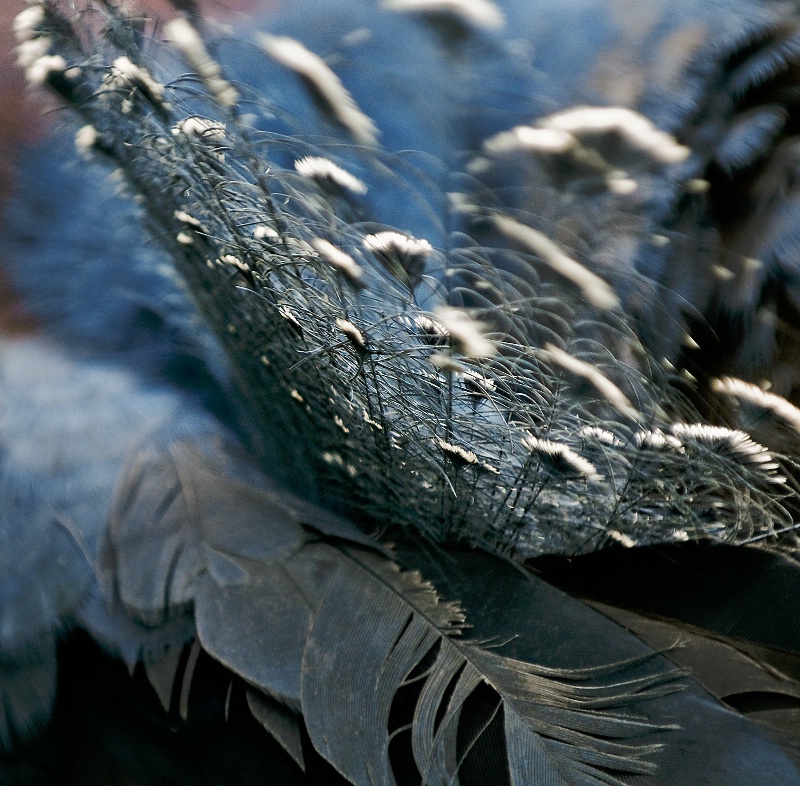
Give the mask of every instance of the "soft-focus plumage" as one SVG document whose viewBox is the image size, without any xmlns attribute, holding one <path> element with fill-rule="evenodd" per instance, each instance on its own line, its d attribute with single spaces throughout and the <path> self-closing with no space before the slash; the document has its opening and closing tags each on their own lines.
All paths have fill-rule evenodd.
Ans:
<svg viewBox="0 0 800 786">
<path fill-rule="evenodd" d="M 781 2 L 519 2 L 286 2 L 229 30 L 182 3 L 183 15 L 161 26 L 103 0 L 80 5 L 44 0 L 28 5 L 14 25 L 28 81 L 44 85 L 67 107 L 46 137 L 21 154 L 1 244 L 5 275 L 38 329 L 2 337 L 0 351 L 0 783 L 371 784 L 800 784 L 800 631 L 796 620 L 798 575 L 798 248 L 793 193 L 800 76 L 800 14 Z"/>
</svg>

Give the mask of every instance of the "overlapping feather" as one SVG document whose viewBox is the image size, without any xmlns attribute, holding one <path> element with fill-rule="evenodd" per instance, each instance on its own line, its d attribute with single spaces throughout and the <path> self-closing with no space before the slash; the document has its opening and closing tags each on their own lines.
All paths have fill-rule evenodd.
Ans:
<svg viewBox="0 0 800 786">
<path fill-rule="evenodd" d="M 503 783 L 600 784 L 665 771 L 676 785 L 692 774 L 669 757 L 678 736 L 675 670 L 587 608 L 482 553 L 497 584 L 518 589 L 521 619 L 549 621 L 568 665 L 552 666 L 535 646 L 523 657 L 476 608 L 473 558 L 441 554 L 433 585 L 411 569 L 427 564 L 418 533 L 434 541 L 465 541 L 504 555 L 575 554 L 615 542 L 628 546 L 700 538 L 792 548 L 796 540 L 788 503 L 794 497 L 778 459 L 742 432 L 696 424 L 690 406 L 662 387 L 664 371 L 651 363 L 615 297 L 588 297 L 602 281 L 589 259 L 574 260 L 544 234 L 524 205 L 506 209 L 480 186 L 478 169 L 455 175 L 456 160 L 432 156 L 417 166 L 381 151 L 353 127 L 357 106 L 312 52 L 271 38 L 262 47 L 307 84 L 327 123 L 325 137 L 288 137 L 264 84 L 233 81 L 187 22 L 167 29 L 192 71 L 169 49 L 143 43 L 141 26 L 105 2 L 66 16 L 57 3 L 32 4 L 20 29 L 38 48 L 27 69 L 75 106 L 88 123 L 77 140 L 117 162 L 227 350 L 243 396 L 262 428 L 278 434 L 281 457 L 306 495 L 357 519 L 362 529 L 281 488 L 248 462 L 223 429 L 147 443 L 119 474 L 119 490 L 95 561 L 96 592 L 130 627 L 117 628 L 86 602 L 78 621 L 108 647 L 146 663 L 163 701 L 174 692 L 174 652 L 195 633 L 201 648 L 248 684 L 251 711 L 302 767 L 303 735 L 340 774 L 355 784 L 395 782 L 400 759 L 423 784 L 456 783 L 461 776 L 481 777 L 484 750 L 498 754 Z M 418 184 L 443 174 L 465 186 L 433 223 L 441 233 L 430 243 L 388 224 L 359 201 L 366 185 L 382 178 L 399 191 L 426 193 Z M 791 766 L 756 733 L 689 683 L 682 715 L 720 729 L 722 767 L 733 762 L 737 740 L 752 739 L 775 784 L 792 777 Z M 577 163 L 568 189 L 610 189 L 601 202 L 613 215 L 631 183 L 605 168 L 606 137 Z M 641 176 L 678 180 L 667 161 L 646 160 Z M 397 535 L 403 544 L 394 558 L 363 532 Z M 586 152 L 598 127 L 591 127 L 573 143 Z M 604 643 L 597 653 L 585 652 L 589 629 Z M 730 161 L 747 158 L 733 139 L 728 139 Z M 356 169 L 319 163 L 320 152 Z M 626 346 L 630 353 L 616 359 L 608 347 Z M 493 593 L 493 612 L 501 617 L 502 600 Z M 419 212 L 437 213 L 422 197 Z"/>
</svg>

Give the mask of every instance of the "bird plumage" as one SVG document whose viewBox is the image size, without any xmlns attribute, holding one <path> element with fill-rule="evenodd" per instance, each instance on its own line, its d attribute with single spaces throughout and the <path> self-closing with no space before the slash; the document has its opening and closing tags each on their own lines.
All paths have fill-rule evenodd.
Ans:
<svg viewBox="0 0 800 786">
<path fill-rule="evenodd" d="M 794 291 L 791 174 L 777 166 L 794 144 L 797 15 L 780 3 L 650 4 L 634 15 L 613 3 L 375 3 L 354 1 L 282 8 L 231 37 L 192 14 L 157 29 L 103 1 L 78 12 L 50 2 L 31 4 L 16 24 L 29 80 L 45 83 L 82 117 L 27 154 L 3 245 L 9 277 L 44 331 L 5 340 L 0 598 L 1 779 L 66 780 L 24 757 L 54 708 L 56 725 L 71 716 L 57 697 L 57 648 L 63 673 L 80 673 L 81 658 L 98 664 L 98 681 L 115 670 L 76 630 L 135 672 L 123 703 L 144 717 L 147 762 L 128 761 L 109 731 L 89 734 L 127 778 L 228 782 L 181 762 L 199 725 L 203 741 L 242 730 L 233 759 L 246 760 L 258 720 L 285 782 L 411 783 L 799 783 L 796 727 L 800 634 L 780 619 L 794 604 L 797 493 L 791 404 L 742 403 L 741 388 L 711 385 L 717 374 L 772 375 L 779 392 L 792 393 L 775 348 L 791 332 Z M 760 412 L 759 442 L 744 431 L 748 405 Z M 249 777 L 239 764 L 223 777 Z M 171 734 L 179 758 L 166 761 Z"/>
</svg>

